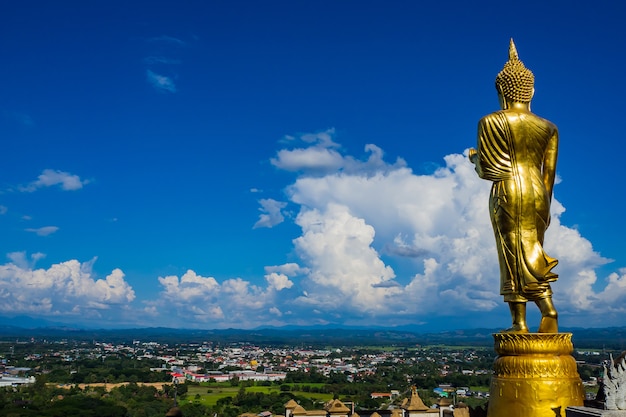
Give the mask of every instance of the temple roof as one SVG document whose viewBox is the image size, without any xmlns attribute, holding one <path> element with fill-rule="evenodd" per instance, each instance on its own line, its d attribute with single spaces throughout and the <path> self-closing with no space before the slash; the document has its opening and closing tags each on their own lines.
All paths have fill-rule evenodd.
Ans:
<svg viewBox="0 0 626 417">
<path fill-rule="evenodd" d="M 343 404 L 340 400 L 335 400 L 328 404 L 327 410 L 332 414 L 333 413 L 339 414 L 337 413 L 347 413 L 351 411 L 348 407 Z"/>
<path fill-rule="evenodd" d="M 403 403 L 403 408 L 408 411 L 425 411 L 430 409 L 427 407 L 419 396 L 415 387 L 412 387 L 411 395 L 407 402 Z"/>
<path fill-rule="evenodd" d="M 292 409 L 299 405 L 298 404 L 294 399 L 291 399 L 283 406 L 288 409 Z"/>
<path fill-rule="evenodd" d="M 292 414 L 295 415 L 306 415 L 307 413 L 307 411 L 301 406 L 297 404 L 292 411 Z"/>
</svg>

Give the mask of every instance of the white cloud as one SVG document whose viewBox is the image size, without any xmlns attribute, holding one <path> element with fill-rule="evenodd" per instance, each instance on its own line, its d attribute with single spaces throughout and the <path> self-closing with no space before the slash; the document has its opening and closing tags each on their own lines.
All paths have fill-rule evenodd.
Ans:
<svg viewBox="0 0 626 417">
<path fill-rule="evenodd" d="M 334 171 L 338 169 L 342 166 L 343 160 L 341 156 L 337 151 L 324 148 L 309 148 L 305 149 L 280 150 L 277 154 L 277 157 L 272 159 L 271 163 L 278 168 L 289 171 L 319 171 L 322 173 Z"/>
<path fill-rule="evenodd" d="M 47 236 L 52 234 L 58 231 L 60 227 L 54 226 L 44 226 L 46 227 L 34 228 L 29 228 L 25 229 L 25 231 L 37 234 L 39 236 Z"/>
<path fill-rule="evenodd" d="M 279 150 L 275 158 L 271 158 L 270 163 L 280 169 L 292 172 L 298 172 L 305 176 L 317 177 L 336 174 L 340 172 L 346 174 L 357 174 L 374 175 L 384 173 L 406 165 L 405 161 L 399 158 L 391 165 L 384 162 L 382 149 L 375 145 L 369 144 L 365 146 L 365 151 L 370 154 L 367 160 L 361 161 L 351 156 L 345 156 L 340 152 L 338 144 L 333 141 L 334 128 L 320 133 L 302 135 L 297 138 L 290 136 L 286 137 L 289 144 L 298 142 L 305 147 Z"/>
<path fill-rule="evenodd" d="M 300 138 L 303 141 L 307 143 L 326 148 L 330 148 L 331 147 L 336 148 L 340 146 L 332 139 L 335 134 L 335 129 L 333 128 L 328 129 L 328 130 L 316 133 L 309 133 L 301 135 Z"/>
<path fill-rule="evenodd" d="M 134 300 L 135 294 L 131 286 L 125 281 L 123 271 L 116 269 L 103 279 L 97 279 L 91 270 L 94 260 L 81 264 L 77 259 L 53 265 L 47 269 L 32 269 L 32 263 L 43 256 L 42 254 L 31 255 L 32 262 L 28 262 L 24 253 L 13 253 L 8 255 L 12 262 L 0 266 L 0 314 L 28 314 L 54 316 L 99 317 L 102 310 L 107 310 L 114 306 L 126 305 Z"/>
<path fill-rule="evenodd" d="M 150 70 L 147 70 L 147 79 L 150 84 L 159 91 L 164 92 L 176 93 L 177 89 L 172 78 L 167 76 L 158 74 Z"/>
<path fill-rule="evenodd" d="M 281 290 L 290 288 L 294 285 L 287 275 L 283 274 L 275 273 L 271 273 L 265 276 L 265 278 L 269 285 L 269 288 L 273 288 L 277 291 L 281 291 Z"/>
<path fill-rule="evenodd" d="M 17 252 L 8 253 L 7 257 L 12 263 L 20 268 L 25 269 L 32 269 L 35 265 L 38 260 L 45 258 L 45 254 L 39 252 L 31 254 L 30 259 L 29 260 L 25 251 Z"/>
<path fill-rule="evenodd" d="M 262 213 L 259 217 L 259 220 L 254 224 L 253 228 L 262 228 L 260 227 L 270 228 L 283 222 L 284 221 L 284 217 L 282 213 L 282 209 L 286 207 L 287 203 L 278 201 L 273 199 L 260 199 L 259 202 L 261 206 L 259 209 Z"/>
<path fill-rule="evenodd" d="M 282 265 L 266 266 L 264 270 L 268 273 L 277 273 L 287 275 L 288 277 L 292 277 L 303 274 L 307 273 L 309 269 L 300 267 L 297 263 L 287 263 Z"/>
<path fill-rule="evenodd" d="M 316 155 L 321 150 L 335 154 L 335 170 L 317 169 L 325 164 L 307 163 L 299 166 L 290 156 L 272 161 L 276 167 L 299 173 L 285 190 L 289 202 L 267 199 L 261 206 L 269 218 L 267 224 L 284 219 L 282 213 L 287 203 L 298 208 L 297 216 L 291 217 L 302 233 L 294 239 L 289 262 L 265 267 L 264 282 L 256 285 L 244 278 L 218 279 L 189 270 L 181 276 L 172 275 L 157 278 L 162 290 L 157 299 L 144 302 L 146 307 L 135 313 L 159 321 L 159 325 L 213 328 L 237 327 L 252 328 L 261 325 L 332 323 L 371 325 L 422 323 L 446 317 L 462 322 L 473 317 L 491 318 L 491 322 L 467 322 L 468 326 L 507 326 L 509 320 L 506 306 L 499 294 L 499 277 L 495 243 L 487 209 L 490 183 L 479 179 L 466 155 L 452 154 L 445 157 L 440 168 L 430 175 L 417 175 L 400 159 L 388 164 L 380 147 L 367 145 L 365 159 L 343 155 L 330 130 L 319 134 L 289 138 L 289 145 L 299 142 L 301 155 Z M 44 255 L 8 254 L 11 263 L 0 267 L 0 305 L 21 312 L 37 311 L 58 314 L 93 314 L 115 303 L 130 303 L 135 295 L 120 270 L 115 270 L 104 280 L 96 280 L 91 273 L 91 263 L 65 262 L 44 270 L 34 270 L 34 263 Z M 597 276 L 597 268 L 608 263 L 578 231 L 560 223 L 566 208 L 555 198 L 552 205 L 552 221 L 546 237 L 546 251 L 561 261 L 556 271 L 561 277 L 553 286 L 562 325 L 603 325 L 611 320 L 619 320 L 626 311 L 626 269 L 617 270 L 604 279 Z"/>
<path fill-rule="evenodd" d="M 561 278 L 553 286 L 555 303 L 562 306 L 560 313 L 574 315 L 584 312 L 588 314 L 597 313 L 604 308 L 605 303 L 599 302 L 605 293 L 607 287 L 599 293 L 595 292 L 594 287 L 596 286 L 597 278 L 595 269 L 612 261 L 601 256 L 593 250 L 591 243 L 576 230 L 565 226 L 560 223 L 560 214 L 566 211 L 560 203 L 556 205 L 557 215 L 553 212 L 551 223 L 546 235 L 546 251 L 560 261 L 557 270 Z M 622 296 L 626 295 L 624 289 L 615 288 L 617 295 L 621 290 Z"/>
<path fill-rule="evenodd" d="M 150 307 L 161 313 L 161 319 L 170 325 L 181 325 L 177 318 L 186 317 L 184 325 L 194 327 L 225 327 L 250 328 L 265 324 L 285 324 L 275 320 L 282 315 L 277 304 L 283 303 L 280 293 L 293 287 L 294 284 L 285 273 L 272 271 L 265 275 L 267 285 L 265 289 L 240 278 L 227 279 L 219 283 L 214 277 L 204 277 L 191 270 L 179 277 L 175 276 L 158 277 L 162 290 L 159 299 L 149 302 Z M 277 266 L 269 269 L 296 271 L 293 266 Z"/>
<path fill-rule="evenodd" d="M 3 215 L 7 213 L 8 212 L 8 208 L 6 206 L 2 205 L 0 205 L 0 215 Z"/>
<path fill-rule="evenodd" d="M 159 314 L 157 307 L 154 305 L 151 305 L 144 307 L 143 312 L 144 313 L 148 316 L 153 317 L 157 317 Z"/>
<path fill-rule="evenodd" d="M 283 315 L 283 314 L 279 309 L 275 307 L 271 307 L 269 310 L 270 313 L 279 317 Z"/>
<path fill-rule="evenodd" d="M 607 284 L 603 290 L 597 295 L 597 304 L 593 306 L 600 315 L 607 308 L 613 312 L 622 313 L 626 312 L 626 269 L 622 268 L 617 272 L 611 273 L 606 280 Z"/>
<path fill-rule="evenodd" d="M 419 318 L 441 315 L 462 317 L 468 312 L 488 313 L 497 310 L 505 312 L 500 325 L 507 326 L 506 309 L 499 292 L 499 276 L 494 238 L 487 209 L 490 183 L 478 178 L 466 155 L 452 154 L 444 157 L 444 164 L 431 175 L 417 175 L 399 158 L 393 163 L 385 162 L 382 150 L 374 145 L 367 145 L 368 158 L 362 160 L 343 154 L 333 138 L 334 131 L 330 130 L 320 134 L 287 137 L 287 146 L 303 143 L 299 148 L 279 150 L 271 162 L 277 168 L 298 173 L 294 182 L 286 188 L 290 203 L 300 207 L 296 222 L 303 232 L 294 241 L 300 275 L 297 285 L 306 296 L 301 296 L 289 307 L 293 310 L 306 306 L 331 320 L 335 317 L 367 323 L 377 320 L 382 323 L 390 317 L 396 322 L 417 322 Z M 574 323 L 581 311 L 590 314 L 599 313 L 599 306 L 610 305 L 616 312 L 621 309 L 620 302 L 626 299 L 626 271 L 610 275 L 604 289 L 598 290 L 595 269 L 609 261 L 593 250 L 591 243 L 575 230 L 559 223 L 565 208 L 555 198 L 552 208 L 552 223 L 546 237 L 546 251 L 561 260 L 557 270 L 561 277 L 554 285 L 555 301 L 563 322 Z M 397 277 L 396 265 L 404 272 Z M 601 314 L 593 317 L 601 325 Z"/>
<path fill-rule="evenodd" d="M 164 295 L 169 301 L 184 302 L 194 302 L 196 299 L 216 296 L 218 293 L 219 285 L 215 279 L 211 277 L 203 277 L 199 276 L 193 271 L 189 270 L 185 274 L 181 276 L 180 280 L 175 276 L 159 277 L 159 281 L 165 289 Z"/>
<path fill-rule="evenodd" d="M 393 163 L 385 162 L 382 150 L 374 145 L 367 145 L 368 156 L 362 160 L 338 153 L 339 146 L 329 132 L 289 139 L 290 144 L 296 141 L 307 144 L 299 150 L 303 155 L 321 149 L 336 153 L 338 169 L 326 172 L 320 169 L 295 169 L 297 164 L 284 164 L 285 169 L 299 171 L 293 183 L 285 189 L 290 203 L 300 207 L 294 223 L 301 228 L 301 235 L 293 240 L 295 262 L 265 267 L 265 287 L 259 286 L 241 278 L 226 279 L 220 282 L 212 277 L 203 277 L 190 270 L 181 276 L 159 277 L 162 290 L 159 300 L 149 302 L 147 313 L 159 312 L 164 322 L 179 317 L 191 318 L 187 324 L 203 327 L 254 327 L 264 324 L 303 324 L 341 322 L 348 324 L 422 323 L 438 316 L 463 318 L 478 314 L 485 317 L 497 311 L 500 316 L 491 325 L 507 326 L 506 308 L 499 293 L 497 256 L 487 206 L 490 184 L 478 178 L 466 155 L 454 154 L 444 157 L 444 164 L 431 175 L 415 175 L 400 158 Z M 596 282 L 594 268 L 606 262 L 578 232 L 559 224 L 564 207 L 555 199 L 549 239 L 562 245 L 547 246 L 548 252 L 562 259 L 563 290 L 555 289 L 557 305 L 566 317 L 575 311 L 595 312 L 597 301 L 618 305 L 620 294 L 626 295 L 626 271 L 609 277 L 607 290 L 594 293 Z M 268 199 L 261 202 L 263 209 L 284 221 L 280 213 L 286 203 Z M 275 222 L 267 218 L 266 225 Z M 488 325 L 479 321 L 473 325 Z"/>
<path fill-rule="evenodd" d="M 338 145 L 331 139 L 335 129 L 329 129 L 325 131 L 313 134 L 303 134 L 298 137 L 290 136 L 285 136 L 285 142 L 290 143 L 302 142 L 306 147 L 302 148 L 288 149 L 283 149 L 277 152 L 276 158 L 271 158 L 271 163 L 278 168 L 289 171 L 293 171 L 318 172 L 322 174 L 326 172 L 331 172 L 341 168 L 343 162 L 343 158 L 339 152 L 335 149 Z"/>
<path fill-rule="evenodd" d="M 50 187 L 58 185 L 62 190 L 69 191 L 77 190 L 83 188 L 83 186 L 90 182 L 87 180 L 81 180 L 79 176 L 58 170 L 46 169 L 38 177 L 38 179 L 25 186 L 18 187 L 20 191 L 28 192 L 32 192 L 45 187 Z"/>
<path fill-rule="evenodd" d="M 380 284 L 395 277 L 394 271 L 380 259 L 378 253 L 371 247 L 374 237 L 374 229 L 363 220 L 352 215 L 346 206 L 333 203 L 329 203 L 324 209 L 303 209 L 295 221 L 303 230 L 302 236 L 294 240 L 297 253 L 309 269 L 306 288 L 308 296 L 303 302 L 326 311 L 336 310 L 340 305 L 344 309 L 367 313 L 380 309 L 388 297 L 398 294 L 397 290 L 392 287 L 383 288 Z"/>
</svg>

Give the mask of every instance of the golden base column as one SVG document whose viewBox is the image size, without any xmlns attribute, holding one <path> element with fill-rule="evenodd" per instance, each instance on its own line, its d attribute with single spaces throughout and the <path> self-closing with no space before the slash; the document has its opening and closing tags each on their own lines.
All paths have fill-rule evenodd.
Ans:
<svg viewBox="0 0 626 417">
<path fill-rule="evenodd" d="M 494 364 L 494 375 L 491 382 L 489 403 L 487 417 L 550 417 L 565 416 L 565 409 L 569 406 L 583 406 L 584 394 L 582 382 L 578 374 L 575 360 L 571 355 L 573 348 L 571 340 L 572 333 L 528 333 L 524 334 L 508 333 L 494 333 L 495 350 L 498 355 Z"/>
</svg>

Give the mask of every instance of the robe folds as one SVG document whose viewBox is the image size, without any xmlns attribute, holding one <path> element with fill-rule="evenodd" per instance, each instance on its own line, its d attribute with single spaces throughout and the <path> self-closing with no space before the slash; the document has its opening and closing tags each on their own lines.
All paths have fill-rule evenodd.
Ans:
<svg viewBox="0 0 626 417">
<path fill-rule="evenodd" d="M 495 236 L 500 268 L 500 291 L 506 302 L 524 302 L 552 296 L 550 283 L 559 277 L 551 271 L 559 261 L 546 255 L 543 247 L 544 235 L 550 220 L 550 206 L 558 143 L 558 132 L 554 124 L 529 112 L 512 110 L 502 110 L 486 116 L 480 120 L 478 130 L 478 155 L 476 170 L 481 178 L 493 181 L 489 203 L 490 216 Z"/>
</svg>

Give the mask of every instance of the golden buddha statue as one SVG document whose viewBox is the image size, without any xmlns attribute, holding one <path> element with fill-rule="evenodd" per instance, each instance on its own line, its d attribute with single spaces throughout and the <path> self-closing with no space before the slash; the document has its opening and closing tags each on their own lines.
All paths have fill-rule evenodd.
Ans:
<svg viewBox="0 0 626 417">
<path fill-rule="evenodd" d="M 553 304 L 550 283 L 559 277 L 552 271 L 558 261 L 548 256 L 543 249 L 544 235 L 550 221 L 550 207 L 554 183 L 558 149 L 558 130 L 554 124 L 532 113 L 529 105 L 534 94 L 534 75 L 519 59 L 515 44 L 510 39 L 509 58 L 501 72 L 497 75 L 495 83 L 502 110 L 489 114 L 481 119 L 478 126 L 478 149 L 470 149 L 469 157 L 480 177 L 493 182 L 489 203 L 490 216 L 495 236 L 500 268 L 501 292 L 511 311 L 512 327 L 506 332 L 529 333 L 526 318 L 526 303 L 532 300 L 538 307 L 542 315 L 538 333 L 558 333 L 557 314 Z"/>
</svg>

